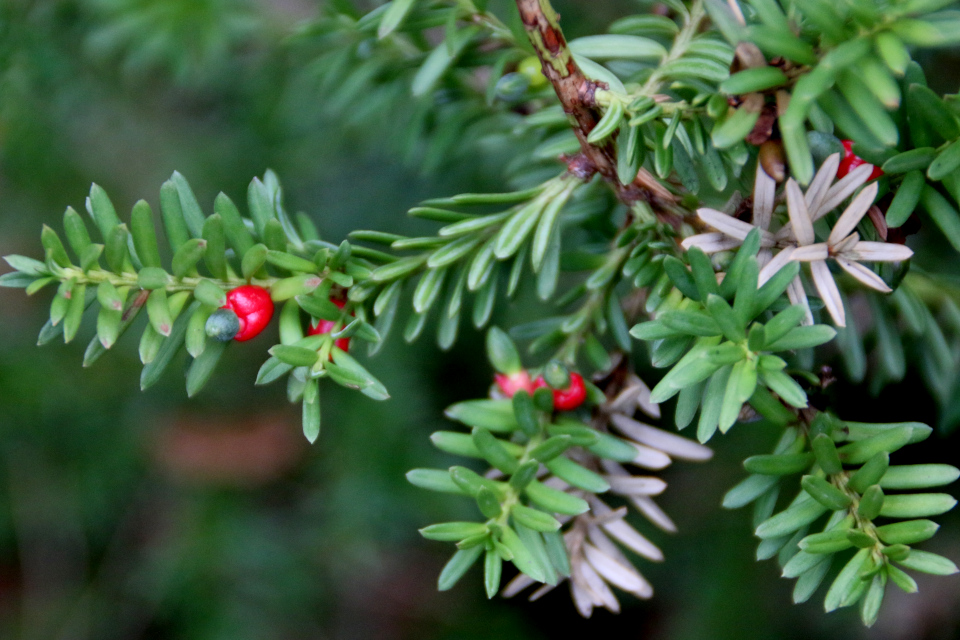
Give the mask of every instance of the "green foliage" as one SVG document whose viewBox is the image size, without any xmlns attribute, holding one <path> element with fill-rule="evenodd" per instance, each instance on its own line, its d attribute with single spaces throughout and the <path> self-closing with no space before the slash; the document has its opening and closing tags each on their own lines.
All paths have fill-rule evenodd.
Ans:
<svg viewBox="0 0 960 640">
<path fill-rule="evenodd" d="M 531 54 L 504 21 L 478 3 L 443 0 L 414 0 L 386 4 L 364 16 L 351 1 L 326 3 L 322 18 L 303 24 L 291 41 L 292 53 L 302 61 L 296 82 L 317 95 L 321 111 L 335 116 L 343 126 L 376 133 L 376 146 L 433 172 L 454 158 L 467 159 L 478 150 L 493 147 L 514 149 L 515 135 L 534 145 L 543 132 L 510 109 L 527 99 L 549 97 L 550 85 L 513 70 Z M 555 158 L 544 156 L 536 166 L 530 166 L 530 153 L 524 153 L 524 160 L 517 158 L 514 165 L 542 177 L 546 162 Z M 439 27 L 445 29 L 442 47 L 428 34 Z M 506 72 L 514 82 L 510 90 L 500 81 Z M 486 84 L 478 76 L 488 68 L 493 70 Z M 562 116 L 552 130 L 561 130 Z M 538 177 L 524 182 L 536 185 Z"/>
<path fill-rule="evenodd" d="M 757 254 L 760 244 L 759 230 L 754 230 L 747 238 L 728 270 L 721 287 L 717 287 L 712 265 L 700 257 L 691 260 L 691 273 L 676 257 L 664 259 L 665 273 L 676 288 L 692 297 L 666 297 L 654 311 L 656 319 L 636 325 L 630 335 L 643 340 L 650 340 L 655 367 L 674 365 L 652 390 L 651 401 L 659 403 L 688 390 L 678 408 L 690 417 L 677 421 L 680 427 L 688 425 L 700 403 L 701 409 L 697 432 L 700 442 L 708 441 L 718 429 L 725 433 L 738 419 L 744 405 L 759 393 L 754 408 L 776 423 L 793 416 L 770 404 L 764 388 L 775 393 L 790 406 L 799 409 L 807 407 L 807 396 L 798 383 L 784 370 L 788 362 L 772 354 L 816 347 L 830 341 L 835 335 L 834 329 L 823 325 L 799 326 L 803 318 L 803 308 L 793 305 L 775 314 L 768 308 L 779 299 L 796 276 L 798 268 L 785 269 L 761 288 L 757 288 Z M 667 347 L 674 352 L 663 360 L 657 358 L 656 353 Z M 765 322 L 754 321 L 762 314 L 767 318 Z"/>
<path fill-rule="evenodd" d="M 649 586 L 610 538 L 641 556 L 655 560 L 663 558 L 661 552 L 597 497 L 609 492 L 634 499 L 641 514 L 648 498 L 664 489 L 662 482 L 628 473 L 621 463 L 657 468 L 670 463 L 669 455 L 698 461 L 710 457 L 710 450 L 629 419 L 614 402 L 600 409 L 614 417 L 612 423 L 626 438 L 593 429 L 584 412 L 556 411 L 551 403 L 543 407 L 522 388 L 510 398 L 460 402 L 448 408 L 446 416 L 472 429 L 470 434 L 438 430 L 430 438 L 435 446 L 446 453 L 478 459 L 493 468 L 483 476 L 463 466 L 451 466 L 448 472 L 440 469 L 419 469 L 409 472 L 408 481 L 422 488 L 471 496 L 484 520 L 477 522 L 446 522 L 422 528 L 420 534 L 429 539 L 457 543 L 458 549 L 440 575 L 439 589 L 450 589 L 483 552 L 486 593 L 491 598 L 499 589 L 503 561 L 512 562 L 521 573 L 504 591 L 509 596 L 533 583 L 543 583 L 540 593 L 571 577 L 575 602 L 585 616 L 594 605 L 583 602 L 584 588 L 577 585 L 589 574 L 643 598 L 650 597 Z M 517 350 L 502 331 L 493 327 L 488 333 L 488 356 L 496 364 L 505 352 L 515 354 Z M 555 365 L 548 365 L 544 375 L 549 377 Z M 635 398 L 637 387 L 624 392 Z"/>
<path fill-rule="evenodd" d="M 145 309 L 148 321 L 141 332 L 139 353 L 144 366 L 140 385 L 145 390 L 158 381 L 184 344 L 193 360 L 186 371 L 188 396 L 196 395 L 211 378 L 225 346 L 212 336 L 209 318 L 226 301 L 225 292 L 249 283 L 267 290 L 275 302 L 294 301 L 281 314 L 281 344 L 272 349 L 257 378 L 260 385 L 289 374 L 288 393 L 291 402 L 303 401 L 304 430 L 311 442 L 318 436 L 320 419 L 316 380 L 325 377 L 380 401 L 389 397 L 383 385 L 359 363 L 334 344 L 337 339 L 354 337 L 377 344 L 381 338 L 375 329 L 364 321 L 364 310 L 330 303 L 334 291 L 352 287 L 354 276 L 369 277 L 372 264 L 351 254 L 350 244 L 334 245 L 321 241 L 307 219 L 296 226 L 283 208 L 281 189 L 274 173 L 268 171 L 263 180 L 254 178 L 247 193 L 253 220 L 243 219 L 231 201 L 221 192 L 210 216 L 205 215 L 185 178 L 177 172 L 161 187 L 161 221 L 172 257 L 164 268 L 152 208 L 142 199 L 134 207 L 129 226 L 121 221 L 105 190 L 94 184 L 85 206 L 104 244 L 94 244 L 85 222 L 71 207 L 64 215 L 64 231 L 78 264 L 68 254 L 57 232 L 46 226 L 41 237 L 46 256 L 45 262 L 14 255 L 6 259 L 18 272 L 3 277 L 2 285 L 25 287 L 30 295 L 54 281 L 60 283 L 51 305 L 50 320 L 40 333 L 41 344 L 60 336 L 68 343 L 77 335 L 87 307 L 96 307 L 96 333 L 86 350 L 83 366 L 90 366 L 113 345 Z M 301 312 L 332 324 L 328 332 L 305 337 Z M 100 252 L 104 252 L 106 265 L 100 263 Z"/>
<path fill-rule="evenodd" d="M 528 255 L 532 269 L 537 275 L 537 288 L 542 298 L 549 298 L 556 288 L 560 265 L 561 212 L 582 183 L 569 176 L 561 176 L 533 190 L 502 194 L 463 194 L 453 198 L 432 200 L 410 211 L 410 215 L 448 223 L 433 237 L 410 238 L 376 232 L 357 231 L 351 235 L 356 240 L 386 244 L 395 251 L 415 251 L 413 255 L 395 257 L 359 247 L 357 251 L 379 265 L 371 273 L 369 282 L 351 290 L 350 297 L 355 301 L 374 300 L 373 311 L 377 319 L 375 326 L 382 335 L 389 335 L 405 282 L 415 276 L 420 276 L 412 295 L 413 315 L 403 333 L 409 343 L 419 337 L 428 315 L 446 290 L 440 313 L 437 341 L 442 348 L 449 348 L 455 340 L 465 293 L 474 293 L 472 320 L 475 327 L 483 328 L 489 320 L 499 291 L 502 271 L 506 276 L 506 296 L 513 297 L 520 283 Z M 458 212 L 453 207 L 492 206 L 516 203 L 503 212 L 481 215 Z"/>
<path fill-rule="evenodd" d="M 773 454 L 750 457 L 743 464 L 752 474 L 727 493 L 723 505 L 734 508 L 754 502 L 754 521 L 758 523 L 755 534 L 761 539 L 757 552 L 758 560 L 776 556 L 785 577 L 797 579 L 793 597 L 796 603 L 807 601 L 821 584 L 833 563 L 844 565 L 826 593 L 824 604 L 827 613 L 841 607 L 859 605 L 862 621 L 869 627 L 875 622 L 888 580 L 910 594 L 917 589 L 915 581 L 896 566 L 942 575 L 958 572 L 956 566 L 946 558 L 910 548 L 934 535 L 938 526 L 926 518 L 952 510 L 957 501 L 944 493 L 902 493 L 885 495 L 885 490 L 926 489 L 952 483 L 960 474 L 960 470 L 948 465 L 890 465 L 890 455 L 908 443 L 921 441 L 930 435 L 932 429 L 919 423 L 889 424 L 845 423 L 826 413 L 819 414 L 807 428 L 787 427 Z M 784 478 L 803 472 L 800 494 L 781 511 L 774 513 Z M 873 522 L 880 517 L 904 520 L 880 525 Z M 829 514 L 823 526 L 815 525 Z"/>
<path fill-rule="evenodd" d="M 286 378 L 288 399 L 301 404 L 303 433 L 311 443 L 321 435 L 321 378 L 379 400 L 389 399 L 387 388 L 349 351 L 349 340 L 367 342 L 372 356 L 406 314 L 403 338 L 413 343 L 434 318 L 439 348 L 454 346 L 469 302 L 472 327 L 483 330 L 515 296 L 533 296 L 553 307 L 525 325 L 487 331 L 487 351 L 498 380 L 489 397 L 455 403 L 445 413 L 470 431 L 436 431 L 430 440 L 442 452 L 475 460 L 486 468 L 413 469 L 406 477 L 419 488 L 471 498 L 480 516 L 425 526 L 423 537 L 457 545 L 437 584 L 450 590 L 482 556 L 487 597 L 500 591 L 504 560 L 520 570 L 505 595 L 542 583 L 534 598 L 569 577 L 575 606 L 586 617 L 598 606 L 619 610 L 611 585 L 645 599 L 653 591 L 621 549 L 658 561 L 663 554 L 625 519 L 628 505 L 665 531 L 675 525 L 650 499 L 667 487 L 660 478 L 636 475 L 625 464 L 656 471 L 676 459 L 706 461 L 709 448 L 634 419 L 637 409 L 657 420 L 661 404 L 676 399 L 671 427 L 695 426 L 701 444 L 741 423 L 760 419 L 783 434 L 774 451 L 744 460 L 749 476 L 723 497 L 729 509 L 753 503 L 758 560 L 776 556 L 800 603 L 810 598 L 835 563 L 842 566 L 825 595 L 826 611 L 857 604 L 867 627 L 876 622 L 888 580 L 910 593 L 917 585 L 901 568 L 942 575 L 957 572 L 948 559 L 912 548 L 937 532 L 930 518 L 951 510 L 956 501 L 945 493 L 891 493 L 949 485 L 960 470 L 936 463 L 890 466 L 891 454 L 932 434 L 927 425 L 842 422 L 817 399 L 833 380 L 817 366 L 838 353 L 852 385 L 867 380 L 874 394 L 917 367 L 938 402 L 943 430 L 959 422 L 960 289 L 944 274 L 909 269 L 914 250 L 901 245 L 922 217 L 960 252 L 960 111 L 957 97 L 936 94 L 912 56 L 916 48 L 957 45 L 960 17 L 943 2 L 876 3 L 665 1 L 666 14 L 625 16 L 604 33 L 564 41 L 555 11 L 544 0 L 520 9 L 539 12 L 532 22 L 469 0 L 394 0 L 364 14 L 349 0 L 338 0 L 298 30 L 288 44 L 300 67 L 295 79 L 321 97 L 319 111 L 430 172 L 467 158 L 508 156 L 499 193 L 468 193 L 424 201 L 408 215 L 439 225 L 435 233 L 413 237 L 378 230 L 356 231 L 339 244 L 322 240 L 307 215 L 289 216 L 274 172 L 252 180 L 247 191 L 248 219 L 223 192 L 206 211 L 178 172 L 160 188 L 160 216 L 142 199 L 124 223 L 104 190 L 93 184 L 85 206 L 93 225 L 68 207 L 61 232 L 44 225 L 41 260 L 13 255 L 2 286 L 56 290 L 38 342 L 72 341 L 95 314 L 97 331 L 83 359 L 89 367 L 131 327 L 140 331 L 141 387 L 154 385 L 185 346 L 187 393 L 193 397 L 211 378 L 230 338 L 243 329 L 229 294 L 242 285 L 261 287 L 278 306 L 279 340 L 258 372 L 257 385 Z M 222 58 L 247 32 L 232 3 L 124 3 L 100 6 L 115 22 L 92 36 L 102 51 L 126 51 L 127 67 L 166 67 L 187 76 L 196 57 Z M 198 50 L 179 49 L 180 13 L 195 12 Z M 799 474 L 797 498 L 778 510 L 780 491 Z M 650 390 L 636 373 L 665 370 Z M 543 365 L 524 370 L 528 355 Z"/>
<path fill-rule="evenodd" d="M 118 58 L 123 72 L 133 77 L 142 77 L 157 71 L 169 74 L 180 83 L 196 85 L 207 84 L 229 69 L 236 51 L 258 39 L 264 27 L 264 20 L 249 3 L 242 0 L 166 0 L 159 2 L 136 0 L 93 0 L 88 7 L 98 25 L 88 34 L 85 47 L 93 56 L 100 59 Z"/>
</svg>

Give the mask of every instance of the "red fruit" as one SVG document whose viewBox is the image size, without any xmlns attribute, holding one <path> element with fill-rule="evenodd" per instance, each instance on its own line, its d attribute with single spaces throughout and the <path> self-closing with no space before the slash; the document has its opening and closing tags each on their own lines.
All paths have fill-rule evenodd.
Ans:
<svg viewBox="0 0 960 640">
<path fill-rule="evenodd" d="M 496 373 L 494 376 L 496 383 L 506 397 L 511 398 L 520 390 L 526 391 L 532 395 L 534 387 L 529 375 L 525 369 L 511 374 L 506 374 Z"/>
<path fill-rule="evenodd" d="M 570 372 L 570 385 L 565 389 L 553 389 L 554 408 L 563 411 L 567 411 L 575 409 L 581 405 L 585 401 L 587 393 L 583 378 L 581 375 L 575 372 Z M 549 386 L 542 376 L 537 378 L 533 385 L 534 389 Z"/>
<path fill-rule="evenodd" d="M 870 164 L 852 152 L 853 141 L 849 140 L 843 140 L 842 143 L 844 150 L 844 155 L 839 164 L 836 177 L 840 179 L 844 177 L 851 171 L 864 164 Z M 871 164 L 874 167 L 867 181 L 873 180 L 883 175 L 882 169 Z"/>
<path fill-rule="evenodd" d="M 262 332 L 272 318 L 274 311 L 274 305 L 269 293 L 266 289 L 253 285 L 242 285 L 227 293 L 227 302 L 222 308 L 231 310 L 238 316 L 240 329 L 233 339 L 240 341 L 245 341 L 253 338 Z"/>
<path fill-rule="evenodd" d="M 320 319 L 315 327 L 311 327 L 308 331 L 308 335 L 318 335 L 330 333 L 336 325 L 336 321 Z M 334 343 L 336 347 L 344 351 L 348 351 L 350 342 L 350 338 L 339 338 Z M 338 299 L 331 298 L 330 301 L 338 307 L 342 309 L 345 305 L 345 301 Z"/>
</svg>

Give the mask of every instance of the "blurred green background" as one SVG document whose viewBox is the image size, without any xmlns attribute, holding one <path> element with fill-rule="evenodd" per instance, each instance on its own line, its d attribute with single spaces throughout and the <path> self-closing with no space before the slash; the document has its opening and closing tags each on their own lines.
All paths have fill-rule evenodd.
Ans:
<svg viewBox="0 0 960 640">
<path fill-rule="evenodd" d="M 436 593 L 434 584 L 450 546 L 424 541 L 415 530 L 432 522 L 472 515 L 462 502 L 413 489 L 402 475 L 413 466 L 448 466 L 454 461 L 429 447 L 428 434 L 444 425 L 442 408 L 453 401 L 484 394 L 490 375 L 476 331 L 464 328 L 454 349 L 442 354 L 427 338 L 412 347 L 395 338 L 369 365 L 391 390 L 393 399 L 378 404 L 327 384 L 322 391 L 324 429 L 316 446 L 306 447 L 282 387 L 253 387 L 254 376 L 275 334 L 230 349 L 211 386 L 190 403 L 176 374 L 140 394 L 136 340 L 129 337 L 88 371 L 80 367 L 85 340 L 38 349 L 35 337 L 47 314 L 48 290 L 28 300 L 20 290 L 0 289 L 0 619 L 0 639 L 153 639 L 240 640 L 325 638 L 390 639 L 549 638 L 559 633 L 675 640 L 714 638 L 955 638 L 960 620 L 960 580 L 918 576 L 922 595 L 906 596 L 891 589 L 878 625 L 867 633 L 850 611 L 824 616 L 818 602 L 790 606 L 791 582 L 779 579 L 774 562 L 755 563 L 748 513 L 721 511 L 719 496 L 742 476 L 739 463 L 747 455 L 768 449 L 776 435 L 746 424 L 716 443 L 717 456 L 709 465 L 669 468 L 663 505 L 681 527 L 675 537 L 644 529 L 666 551 L 667 563 L 640 567 L 655 585 L 655 599 L 641 603 L 624 598 L 619 617 L 599 610 L 589 622 L 578 618 L 563 587 L 536 603 L 484 599 L 479 575 L 471 573 L 452 592 Z M 39 256 L 39 229 L 45 223 L 56 227 L 67 204 L 80 210 L 92 180 L 105 187 L 122 213 L 143 196 L 156 207 L 158 187 L 175 169 L 184 173 L 207 205 L 220 190 L 242 201 L 247 181 L 273 167 L 285 185 L 289 209 L 308 211 L 327 240 L 340 241 L 350 229 L 424 230 L 402 214 L 421 198 L 497 187 L 499 157 L 461 159 L 428 176 L 361 131 L 346 130 L 328 115 L 286 38 L 297 22 L 316 16 L 319 4 L 305 0 L 0 0 L 0 253 Z M 934 403 L 911 377 L 875 400 L 840 383 L 831 390 L 840 412 L 861 419 L 925 419 L 935 424 Z M 572 34 L 595 32 L 631 2 L 557 2 Z M 937 436 L 905 457 L 957 464 L 956 440 Z M 951 514 L 929 549 L 960 558 L 960 519 Z M 497 319 L 531 317 L 543 308 L 529 301 Z M 950 69 L 953 59 L 945 55 L 928 63 Z"/>
</svg>

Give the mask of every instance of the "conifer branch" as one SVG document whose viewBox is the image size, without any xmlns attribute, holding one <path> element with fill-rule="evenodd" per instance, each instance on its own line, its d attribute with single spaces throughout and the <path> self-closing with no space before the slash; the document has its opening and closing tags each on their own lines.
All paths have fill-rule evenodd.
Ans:
<svg viewBox="0 0 960 640">
<path fill-rule="evenodd" d="M 574 132 L 580 143 L 581 152 L 567 160 L 570 172 L 584 179 L 597 172 L 613 187 L 619 200 L 628 205 L 641 201 L 651 202 L 661 219 L 678 228 L 682 216 L 672 198 L 664 198 L 664 194 L 646 187 L 640 180 L 622 181 L 618 174 L 617 151 L 613 135 L 598 142 L 590 142 L 589 136 L 604 116 L 599 108 L 596 91 L 609 89 L 606 83 L 594 81 L 586 76 L 574 58 L 561 29 L 558 15 L 548 0 L 517 0 L 516 4 L 529 39 L 541 63 L 543 73 L 553 86 L 565 113 L 575 122 Z M 683 32 L 682 45 L 679 50 L 681 55 L 704 15 L 698 2 L 696 18 L 689 21 Z M 662 78 L 655 73 L 643 89 L 653 92 Z"/>
<path fill-rule="evenodd" d="M 618 178 L 616 153 L 612 137 L 599 144 L 591 144 L 587 139 L 602 117 L 595 100 L 595 90 L 605 88 L 603 84 L 587 78 L 574 59 L 559 24 L 559 16 L 547 0 L 517 0 L 517 6 L 526 31 L 540 61 L 544 75 L 552 84 L 564 110 L 575 122 L 574 131 L 581 145 L 581 155 L 568 163 L 572 172 L 585 176 L 598 172 L 614 187 L 620 200 L 628 204 L 641 199 L 649 200 L 652 195 L 635 186 L 622 184 Z"/>
<path fill-rule="evenodd" d="M 576 126 L 574 130 L 580 142 L 583 155 L 591 164 L 591 168 L 613 183 L 618 185 L 615 155 L 611 141 L 600 146 L 587 142 L 588 135 L 595 128 L 601 117 L 594 98 L 594 93 L 599 87 L 598 83 L 587 78 L 574 60 L 559 24 L 559 16 L 547 0 L 517 0 L 517 6 L 529 39 L 542 63 L 542 71 L 553 86 L 565 112 L 575 120 Z"/>
</svg>

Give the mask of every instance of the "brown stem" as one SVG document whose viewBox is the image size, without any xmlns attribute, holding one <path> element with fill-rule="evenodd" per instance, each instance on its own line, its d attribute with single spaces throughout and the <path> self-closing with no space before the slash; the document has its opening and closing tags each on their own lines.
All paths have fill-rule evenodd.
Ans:
<svg viewBox="0 0 960 640">
<path fill-rule="evenodd" d="M 573 158 L 566 159 L 571 171 L 583 178 L 598 172 L 614 187 L 620 200 L 627 204 L 641 200 L 651 200 L 651 195 L 636 185 L 622 185 L 617 176 L 617 164 L 614 144 L 610 139 L 601 146 L 589 143 L 586 138 L 599 121 L 601 116 L 594 99 L 595 91 L 606 86 L 586 77 L 574 60 L 559 25 L 559 17 L 548 0 L 515 0 L 528 37 L 541 61 L 543 74 L 552 84 L 564 110 L 573 121 L 574 131 L 581 145 L 581 153 Z"/>
</svg>

